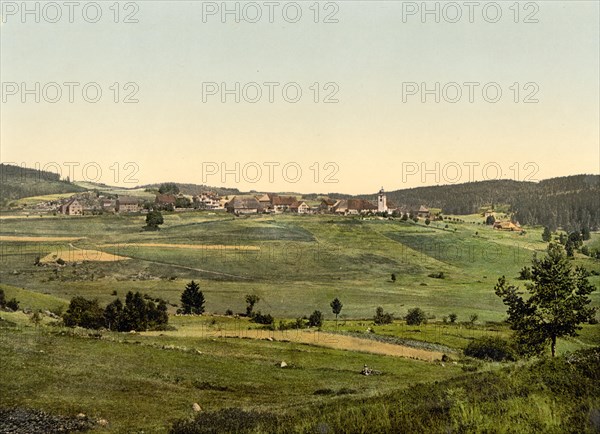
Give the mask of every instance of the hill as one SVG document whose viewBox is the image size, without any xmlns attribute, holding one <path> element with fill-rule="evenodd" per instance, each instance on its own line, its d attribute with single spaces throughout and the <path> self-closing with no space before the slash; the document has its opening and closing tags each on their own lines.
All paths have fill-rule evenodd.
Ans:
<svg viewBox="0 0 600 434">
<path fill-rule="evenodd" d="M 417 207 L 424 204 L 432 208 L 441 208 L 444 214 L 455 214 L 462 215 L 478 213 L 482 208 L 494 205 L 508 205 L 516 220 L 523 224 L 548 226 L 553 230 L 559 227 L 569 230 L 578 230 L 585 226 L 594 230 L 600 227 L 600 175 L 575 175 L 548 179 L 536 183 L 510 180 L 496 180 L 450 185 L 422 187 L 392 191 L 387 193 L 388 200 L 400 205 L 411 207 Z M 360 195 L 355 197 L 374 200 L 376 195 Z"/>
<path fill-rule="evenodd" d="M 237 195 L 241 194 L 240 190 L 236 188 L 217 187 L 200 184 L 180 183 L 173 183 L 169 182 L 169 184 L 174 184 L 179 188 L 179 192 L 185 195 L 191 195 L 189 196 L 199 195 L 203 192 L 207 192 L 209 191 L 217 193 L 222 196 Z M 154 190 L 158 190 L 163 183 L 156 183 L 140 186 L 139 188 L 149 189 Z"/>
<path fill-rule="evenodd" d="M 0 206 L 6 206 L 11 201 L 27 197 L 48 195 L 53 194 L 82 192 L 86 190 L 85 188 L 78 186 L 66 180 L 61 180 L 58 174 L 46 171 L 5 164 L 0 164 L 0 177 L 2 184 L 0 191 Z"/>
</svg>

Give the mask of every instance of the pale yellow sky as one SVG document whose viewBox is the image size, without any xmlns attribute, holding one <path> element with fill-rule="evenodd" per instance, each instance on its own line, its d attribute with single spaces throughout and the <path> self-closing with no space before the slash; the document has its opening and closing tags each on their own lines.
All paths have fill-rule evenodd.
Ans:
<svg viewBox="0 0 600 434">
<path fill-rule="evenodd" d="M 0 161 L 43 167 L 57 162 L 65 176 L 71 166 L 75 180 L 94 180 L 126 186 L 164 181 L 225 185 L 243 190 L 364 193 L 377 191 L 383 184 L 388 190 L 440 183 L 476 181 L 497 177 L 532 180 L 571 174 L 600 172 L 599 129 L 599 7 L 596 1 L 520 2 L 518 18 L 512 1 L 499 3 L 502 16 L 494 23 L 493 10 L 475 10 L 471 23 L 464 5 L 462 19 L 452 24 L 455 14 L 442 3 L 428 2 L 429 10 L 439 9 L 439 24 L 435 15 L 408 14 L 415 2 L 320 2 L 318 18 L 312 2 L 297 2 L 303 14 L 294 24 L 291 2 L 277 3 L 286 15 L 276 8 L 271 24 L 265 4 L 257 2 L 264 16 L 254 24 L 250 3 L 227 2 L 231 10 L 240 9 L 239 24 L 234 13 L 208 15 L 214 5 L 220 9 L 221 2 L 149 2 L 121 2 L 117 18 L 111 2 L 100 2 L 102 16 L 93 24 L 95 10 L 75 11 L 70 24 L 67 9 L 55 24 L 56 11 L 39 9 L 39 23 L 35 23 L 35 2 L 28 3 L 33 12 L 28 15 L 3 4 L 0 32 L 2 91 Z M 86 95 L 92 100 L 98 87 L 103 95 L 97 103 L 86 102 L 81 89 L 89 82 Z M 234 89 L 239 82 L 238 103 L 223 88 Z M 422 97 L 424 88 L 433 89 L 440 82 L 439 92 Z M 303 95 L 296 104 L 285 100 L 293 98 L 298 87 Z M 496 103 L 490 102 L 498 88 L 503 92 Z M 263 97 L 253 104 L 257 87 Z M 269 85 L 274 90 L 272 103 L 268 101 Z M 73 86 L 73 102 L 69 102 L 69 86 Z M 473 102 L 469 102 L 469 86 L 473 86 Z M 123 23 L 128 15 L 139 22 Z M 323 23 L 327 15 L 338 23 Z M 122 102 L 128 95 L 138 103 Z M 323 103 L 328 96 L 338 102 Z"/>
</svg>

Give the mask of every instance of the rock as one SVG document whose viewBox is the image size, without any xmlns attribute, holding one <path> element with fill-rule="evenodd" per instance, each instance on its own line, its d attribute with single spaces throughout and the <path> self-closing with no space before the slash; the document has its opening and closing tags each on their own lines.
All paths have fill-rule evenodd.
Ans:
<svg viewBox="0 0 600 434">
<path fill-rule="evenodd" d="M 280 366 L 282 368 L 284 368 L 288 366 L 288 365 L 285 361 L 281 361 Z"/>
<path fill-rule="evenodd" d="M 193 403 L 192 408 L 194 412 L 200 412 L 202 410 L 199 404 L 197 403 Z"/>
<path fill-rule="evenodd" d="M 83 419 L 87 416 L 83 413 L 80 413 L 75 416 L 79 419 Z"/>
<path fill-rule="evenodd" d="M 273 341 L 275 340 L 271 337 L 268 337 L 267 340 L 272 342 Z"/>
<path fill-rule="evenodd" d="M 98 419 L 97 422 L 98 425 L 104 427 L 108 426 L 108 421 L 105 419 Z"/>
</svg>

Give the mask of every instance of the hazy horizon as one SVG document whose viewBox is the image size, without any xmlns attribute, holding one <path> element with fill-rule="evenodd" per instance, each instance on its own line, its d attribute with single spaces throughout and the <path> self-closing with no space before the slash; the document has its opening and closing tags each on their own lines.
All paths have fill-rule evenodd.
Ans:
<svg viewBox="0 0 600 434">
<path fill-rule="evenodd" d="M 599 44 L 598 2 L 520 2 L 518 10 L 502 2 L 497 23 L 493 10 L 474 9 L 471 23 L 468 8 L 459 2 L 461 19 L 453 24 L 457 11 L 442 3 L 426 3 L 438 16 L 413 11 L 421 2 L 321 2 L 317 11 L 312 3 L 300 2 L 302 17 L 295 23 L 291 2 L 278 2 L 270 23 L 268 7 L 259 2 L 260 11 L 248 3 L 228 2 L 230 13 L 222 16 L 221 2 L 163 2 L 119 3 L 119 12 L 102 2 L 101 18 L 94 22 L 96 10 L 74 11 L 71 24 L 65 7 L 56 23 L 56 11 L 39 6 L 39 18 L 6 7 L 20 2 L 4 2 L 0 29 L 2 88 L 0 161 L 50 168 L 56 162 L 63 176 L 73 170 L 71 178 L 127 187 L 161 181 L 233 186 L 243 191 L 334 191 L 355 194 L 378 190 L 496 179 L 536 180 L 579 173 L 600 173 Z M 83 87 L 91 101 L 99 88 L 102 97 L 95 103 L 84 100 Z M 303 93 L 298 102 L 291 102 L 297 89 Z"/>
</svg>

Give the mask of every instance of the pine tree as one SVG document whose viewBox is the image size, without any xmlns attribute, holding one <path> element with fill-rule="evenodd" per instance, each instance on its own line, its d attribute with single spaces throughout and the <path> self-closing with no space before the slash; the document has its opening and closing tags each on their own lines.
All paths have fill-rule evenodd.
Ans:
<svg viewBox="0 0 600 434">
<path fill-rule="evenodd" d="M 544 230 L 542 234 L 542 240 L 545 242 L 550 242 L 552 238 L 552 234 L 549 228 L 548 227 L 544 227 Z"/>
<path fill-rule="evenodd" d="M 343 305 L 339 299 L 335 298 L 330 304 L 332 311 L 335 315 L 336 319 L 336 326 L 337 328 L 337 323 L 338 317 L 343 307 Z M 395 280 L 395 276 L 393 275 L 394 276 L 394 280 Z"/>
<path fill-rule="evenodd" d="M 183 314 L 189 314 L 200 315 L 204 313 L 205 309 L 204 305 L 205 303 L 205 299 L 203 293 L 199 289 L 199 285 L 193 280 L 187 284 L 181 296 L 182 310 Z"/>
</svg>

